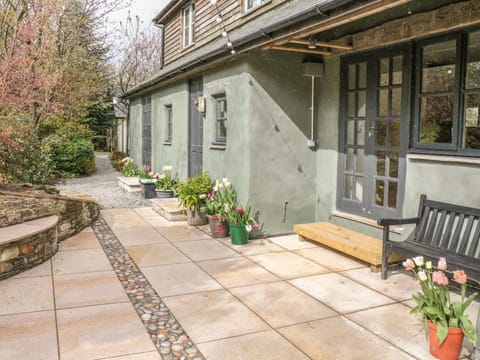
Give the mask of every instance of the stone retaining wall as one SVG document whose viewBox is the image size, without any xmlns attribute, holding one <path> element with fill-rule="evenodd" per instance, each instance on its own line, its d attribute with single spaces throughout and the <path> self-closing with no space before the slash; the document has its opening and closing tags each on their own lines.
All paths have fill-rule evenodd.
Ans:
<svg viewBox="0 0 480 360">
<path fill-rule="evenodd" d="M 20 240 L 6 244 L 0 246 L 0 280 L 4 279 L 31 268 L 42 263 L 50 258 L 58 251 L 57 225 L 53 226 L 42 232 Z"/>
<path fill-rule="evenodd" d="M 60 241 L 77 233 L 97 219 L 99 215 L 99 205 L 94 199 L 81 195 L 64 196 L 60 195 L 50 188 L 43 190 L 33 187 L 23 187 L 17 190 L 13 188 L 0 188 L 0 227 L 4 227 L 47 216 L 54 215 L 59 216 L 58 231 L 58 240 Z"/>
</svg>

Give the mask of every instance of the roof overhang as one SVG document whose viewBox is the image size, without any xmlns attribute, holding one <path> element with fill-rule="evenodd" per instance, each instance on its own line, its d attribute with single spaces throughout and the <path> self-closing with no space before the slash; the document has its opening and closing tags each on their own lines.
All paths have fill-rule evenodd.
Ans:
<svg viewBox="0 0 480 360">
<path fill-rule="evenodd" d="M 343 0 L 318 0 L 316 1 L 303 1 L 306 5 L 302 8 L 294 9 L 302 1 L 290 2 L 276 9 L 278 16 L 272 16 L 265 18 L 268 12 L 254 20 L 230 32 L 231 39 L 234 44 L 237 55 L 231 55 L 224 41 L 221 37 L 187 54 L 173 63 L 167 65 L 156 75 L 126 92 L 123 96 L 129 98 L 139 96 L 170 82 L 205 70 L 214 66 L 219 63 L 233 59 L 241 54 L 257 48 L 268 50 L 290 51 L 306 54 L 318 55 L 323 57 L 355 50 L 348 42 L 338 43 L 335 39 L 343 38 L 347 35 L 376 26 L 384 22 L 407 16 L 417 12 L 426 11 L 462 0 Z M 157 15 L 156 19 L 168 15 L 164 12 Z"/>
</svg>

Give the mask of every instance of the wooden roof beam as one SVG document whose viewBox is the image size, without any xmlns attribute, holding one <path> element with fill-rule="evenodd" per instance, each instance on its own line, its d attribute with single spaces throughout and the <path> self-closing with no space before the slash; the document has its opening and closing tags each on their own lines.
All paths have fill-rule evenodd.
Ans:
<svg viewBox="0 0 480 360">
<path fill-rule="evenodd" d="M 352 46 L 346 45 L 332 44 L 334 43 L 325 42 L 315 41 L 315 46 L 319 47 L 323 47 L 336 49 L 345 50 L 352 50 L 353 48 Z M 309 45 L 309 41 L 305 40 L 297 40 L 293 39 L 288 41 L 288 43 L 303 45 Z"/>
<path fill-rule="evenodd" d="M 327 56 L 331 56 L 332 54 L 331 52 L 319 50 L 309 49 L 298 48 L 279 46 L 271 46 L 267 49 L 276 50 L 285 51 L 301 53 L 312 54 Z"/>
</svg>

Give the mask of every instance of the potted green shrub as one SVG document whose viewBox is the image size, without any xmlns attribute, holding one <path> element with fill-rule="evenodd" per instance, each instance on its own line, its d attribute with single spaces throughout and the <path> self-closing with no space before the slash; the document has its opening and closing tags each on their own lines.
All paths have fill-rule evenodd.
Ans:
<svg viewBox="0 0 480 360">
<path fill-rule="evenodd" d="M 177 180 L 172 177 L 172 166 L 164 166 L 162 170 L 162 174 L 156 174 L 155 176 L 157 181 L 156 184 L 156 188 L 157 198 L 170 198 L 174 196 L 174 190 Z"/>
<path fill-rule="evenodd" d="M 187 213 L 187 222 L 191 225 L 202 225 L 207 224 L 208 220 L 206 216 L 200 212 L 200 208 L 205 205 L 205 201 L 207 198 L 207 194 L 211 192 L 211 177 L 206 173 L 194 177 L 190 177 L 183 181 L 179 182 L 175 188 L 175 190 L 178 195 L 179 202 L 185 209 Z"/>
</svg>

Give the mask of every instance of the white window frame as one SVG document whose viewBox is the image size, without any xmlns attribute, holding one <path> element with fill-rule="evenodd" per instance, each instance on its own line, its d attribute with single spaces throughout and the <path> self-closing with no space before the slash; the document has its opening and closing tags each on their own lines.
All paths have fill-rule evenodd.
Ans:
<svg viewBox="0 0 480 360">
<path fill-rule="evenodd" d="M 220 131 L 222 124 L 227 129 L 227 122 L 228 118 L 227 111 L 227 103 L 226 94 L 220 94 L 215 96 L 215 117 L 216 121 L 215 128 L 215 140 L 214 144 L 219 145 L 225 145 L 227 140 L 228 133 L 224 136 L 220 135 Z M 223 111 L 221 108 L 223 102 Z"/>
<path fill-rule="evenodd" d="M 245 12 L 248 12 L 261 6 L 271 0 L 244 0 L 245 8 Z"/>
<path fill-rule="evenodd" d="M 165 105 L 166 129 L 165 143 L 170 143 L 172 142 L 173 132 L 173 115 L 172 106 L 170 103 L 169 105 Z"/>
<path fill-rule="evenodd" d="M 182 24 L 183 44 L 183 48 L 186 48 L 192 45 L 194 40 L 194 3 L 192 2 L 182 10 Z"/>
</svg>

